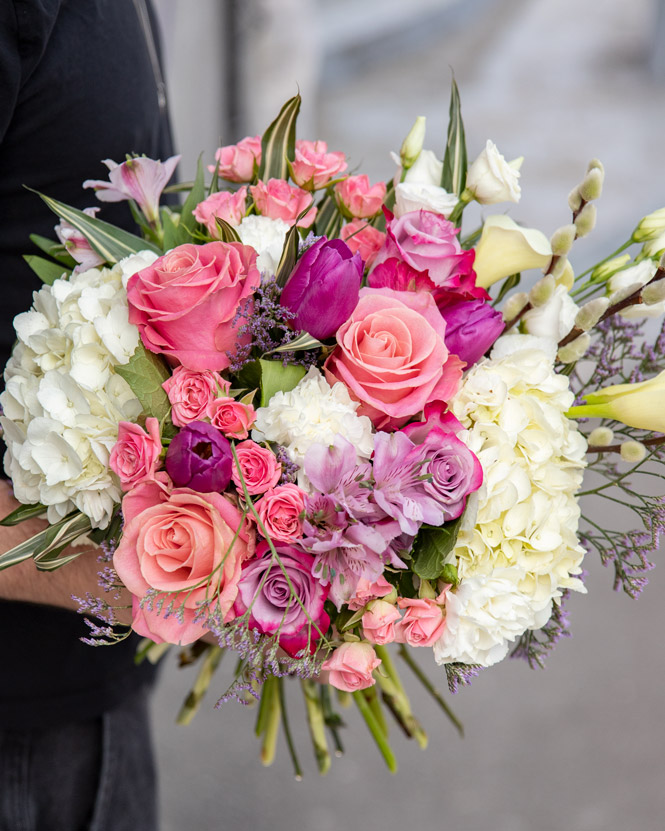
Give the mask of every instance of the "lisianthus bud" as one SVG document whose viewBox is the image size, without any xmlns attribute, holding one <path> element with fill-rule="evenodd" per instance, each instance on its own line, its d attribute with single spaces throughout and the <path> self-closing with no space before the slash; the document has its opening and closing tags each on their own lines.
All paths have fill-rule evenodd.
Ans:
<svg viewBox="0 0 665 831">
<path fill-rule="evenodd" d="M 533 307 L 538 307 L 543 305 L 549 301 L 555 292 L 556 287 L 556 283 L 552 275 L 546 275 L 537 282 L 532 288 L 529 294 L 529 299 Z"/>
<path fill-rule="evenodd" d="M 426 126 L 426 117 L 419 116 L 412 127 L 402 144 L 400 151 L 400 158 L 403 170 L 408 170 L 415 162 L 423 148 Z"/>
<path fill-rule="evenodd" d="M 519 171 L 523 160 L 523 156 L 507 163 L 493 142 L 488 140 L 484 149 L 468 169 L 466 181 L 466 188 L 473 194 L 473 198 L 482 204 L 493 204 L 504 201 L 518 202 L 521 194 L 519 183 Z"/>
<path fill-rule="evenodd" d="M 440 310 L 446 322 L 445 343 L 450 353 L 458 356 L 469 367 L 477 362 L 494 343 L 504 329 L 504 325 L 501 313 L 491 307 L 486 301 L 478 299 L 450 304 Z"/>
<path fill-rule="evenodd" d="M 487 218 L 484 224 L 480 240 L 476 248 L 474 267 L 477 277 L 476 284 L 486 289 L 498 280 L 531 268 L 545 267 L 550 262 L 552 253 L 550 243 L 543 233 L 535 229 L 523 228 L 505 215 L 494 215 Z"/>
<path fill-rule="evenodd" d="M 581 359 L 589 348 L 592 339 L 588 333 L 583 333 L 570 343 L 558 349 L 557 358 L 560 362 L 567 364 L 573 363 Z"/>
<path fill-rule="evenodd" d="M 621 444 L 620 453 L 622 460 L 631 463 L 639 463 L 646 457 L 646 446 L 640 442 L 632 440 L 630 440 Z"/>
<path fill-rule="evenodd" d="M 582 199 L 588 202 L 598 199 L 601 195 L 604 178 L 604 171 L 596 167 L 589 170 L 579 187 L 579 192 Z"/>
<path fill-rule="evenodd" d="M 633 233 L 632 238 L 633 242 L 644 242 L 648 240 L 653 240 L 661 236 L 665 231 L 665 208 L 661 208 L 644 217 L 639 223 Z"/>
<path fill-rule="evenodd" d="M 663 404 L 665 397 L 665 370 L 660 373 L 644 382 L 613 385 L 589 394 L 585 396 L 586 404 L 572 407 L 568 412 L 568 416 L 572 418 L 596 417 L 614 419 L 631 427 L 665 433 L 665 408 Z"/>
<path fill-rule="evenodd" d="M 575 319 L 575 327 L 586 332 L 596 325 L 609 306 L 609 299 L 604 297 L 599 297 L 591 300 L 580 308 Z"/>
<path fill-rule="evenodd" d="M 220 432 L 207 422 L 195 421 L 183 427 L 170 443 L 166 454 L 165 467 L 174 484 L 179 487 L 188 487 L 203 493 L 223 492 L 229 484 L 231 479 L 233 458 L 229 442 Z"/>
<path fill-rule="evenodd" d="M 665 231 L 654 239 L 648 240 L 644 245 L 642 251 L 642 255 L 653 258 L 661 257 L 665 251 Z"/>
<path fill-rule="evenodd" d="M 571 249 L 576 236 L 577 230 L 574 224 L 570 223 L 561 227 L 555 231 L 550 240 L 553 255 L 563 257 L 567 255 Z"/>
<path fill-rule="evenodd" d="M 520 292 L 510 296 L 506 301 L 503 308 L 503 319 L 507 322 L 514 319 L 519 314 L 529 301 L 528 294 L 524 292 Z"/>
<path fill-rule="evenodd" d="M 625 254 L 609 260 L 601 264 L 594 268 L 591 274 L 591 281 L 595 283 L 603 282 L 607 280 L 623 268 L 629 262 L 631 258 L 629 254 Z"/>
<path fill-rule="evenodd" d="M 607 427 L 602 426 L 594 429 L 588 436 L 588 443 L 590 446 L 605 447 L 611 445 L 614 439 L 614 431 Z"/>
<path fill-rule="evenodd" d="M 293 329 L 302 329 L 318 339 L 330 338 L 350 316 L 358 302 L 363 269 L 362 259 L 359 254 L 353 254 L 348 245 L 339 239 L 327 240 L 324 236 L 308 249 L 298 261 L 281 295 L 281 304 L 296 315 L 292 322 Z"/>
<path fill-rule="evenodd" d="M 577 229 L 577 236 L 581 238 L 589 234 L 594 229 L 596 222 L 596 217 L 597 213 L 595 205 L 591 203 L 584 205 L 584 206 L 575 219 L 575 225 Z"/>
</svg>

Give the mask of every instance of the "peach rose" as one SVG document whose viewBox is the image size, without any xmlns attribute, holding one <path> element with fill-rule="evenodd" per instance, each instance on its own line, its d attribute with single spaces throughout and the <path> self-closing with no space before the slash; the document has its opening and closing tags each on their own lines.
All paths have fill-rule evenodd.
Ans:
<svg viewBox="0 0 665 831">
<path fill-rule="evenodd" d="M 386 183 L 380 182 L 372 186 L 367 175 L 350 176 L 336 185 L 334 189 L 339 202 L 349 215 L 356 218 L 366 218 L 374 216 L 380 211 L 386 195 Z"/>
<path fill-rule="evenodd" d="M 241 473 L 248 491 L 252 495 L 258 495 L 276 486 L 282 474 L 282 466 L 270 449 L 262 446 L 251 440 L 247 440 L 237 444 L 235 448 Z M 234 460 L 232 475 L 232 479 L 239 493 L 243 493 L 242 483 Z"/>
<path fill-rule="evenodd" d="M 290 185 L 287 181 L 279 179 L 271 179 L 267 182 L 259 181 L 255 186 L 251 186 L 250 190 L 256 206 L 257 212 L 272 219 L 280 219 L 293 226 L 298 216 L 313 200 L 310 193 L 298 187 Z M 317 211 L 317 207 L 312 207 L 302 219 L 297 223 L 299 227 L 307 228 L 312 225 Z"/>
<path fill-rule="evenodd" d="M 119 422 L 118 439 L 111 451 L 109 463 L 110 467 L 119 477 L 123 490 L 128 490 L 143 480 L 154 478 L 162 448 L 158 419 L 149 416 L 146 420 L 147 431 L 142 429 L 138 424 L 123 421 Z"/>
<path fill-rule="evenodd" d="M 362 403 L 357 414 L 368 416 L 379 430 L 399 427 L 433 400 L 447 401 L 457 390 L 464 365 L 456 356 L 450 355 L 445 345 L 445 324 L 431 296 L 425 293 L 405 292 L 384 288 L 376 289 L 361 289 L 359 302 L 348 321 L 341 326 L 336 335 L 337 345 L 324 365 L 326 376 L 330 384 L 340 381 L 346 385 L 352 397 Z"/>
<path fill-rule="evenodd" d="M 371 582 L 367 579 L 361 577 L 358 581 L 355 591 L 354 597 L 348 603 L 348 608 L 354 612 L 360 609 L 371 601 L 388 595 L 394 590 L 392 585 L 386 579 L 382 574 L 375 582 Z"/>
<path fill-rule="evenodd" d="M 184 244 L 173 249 L 130 278 L 127 289 L 130 322 L 137 324 L 144 347 L 154 352 L 164 354 L 192 370 L 220 370 L 230 366 L 229 353 L 234 355 L 239 345 L 246 343 L 249 335 L 239 337 L 238 328 L 243 322 L 237 313 L 244 302 L 251 297 L 260 284 L 260 275 L 256 266 L 256 253 L 253 248 L 237 243 L 210 242 L 204 245 Z"/>
<path fill-rule="evenodd" d="M 366 220 L 355 219 L 342 227 L 340 235 L 341 239 L 345 241 L 353 253 L 359 253 L 367 268 L 371 267 L 379 251 L 385 243 L 386 234 L 371 226 Z"/>
<path fill-rule="evenodd" d="M 230 397 L 223 397 L 215 399 L 209 403 L 206 413 L 210 420 L 212 425 L 222 432 L 227 438 L 246 439 L 249 434 L 249 430 L 256 419 L 256 412 L 251 405 L 245 404 Z"/>
<path fill-rule="evenodd" d="M 392 643 L 396 638 L 396 622 L 401 619 L 400 613 L 394 605 L 382 600 L 375 600 L 362 617 L 363 637 L 371 643 L 380 644 Z"/>
<path fill-rule="evenodd" d="M 428 598 L 398 598 L 398 607 L 407 610 L 400 622 L 395 624 L 396 641 L 415 647 L 420 646 L 432 646 L 443 634 L 445 627 L 445 610 L 441 603 L 444 595 L 440 595 L 436 600 Z"/>
<path fill-rule="evenodd" d="M 166 392 L 172 407 L 172 420 L 175 426 L 182 427 L 194 421 L 202 420 L 206 417 L 208 404 L 222 393 L 228 393 L 230 386 L 229 382 L 225 380 L 216 371 L 206 371 L 198 372 L 187 369 L 183 366 L 179 366 L 174 369 L 172 376 L 163 383 L 162 387 Z"/>
<path fill-rule="evenodd" d="M 302 516 L 304 512 L 304 501 L 306 494 L 297 485 L 288 483 L 268 490 L 256 504 L 256 509 L 265 528 L 272 539 L 282 542 L 289 542 L 302 537 Z"/>
<path fill-rule="evenodd" d="M 191 643 L 207 631 L 203 622 L 197 619 L 200 605 L 212 596 L 218 604 L 226 621 L 232 619 L 242 562 L 253 554 L 255 541 L 254 534 L 246 522 L 241 525 L 243 515 L 227 498 L 215 493 L 198 493 L 187 488 L 172 489 L 164 475 L 160 480 L 140 483 L 125 495 L 122 506 L 125 523 L 123 535 L 114 555 L 114 566 L 120 578 L 135 598 L 133 628 L 141 635 L 157 642 Z M 173 599 L 173 612 L 167 615 L 166 610 Z M 155 595 L 138 605 L 148 592 Z M 160 613 L 159 603 L 163 599 L 163 607 Z"/>
<path fill-rule="evenodd" d="M 219 176 L 227 181 L 240 182 L 249 182 L 254 178 L 255 170 L 260 166 L 262 150 L 260 135 L 253 137 L 246 137 L 234 145 L 229 145 L 219 148 L 214 155 L 218 165 L 209 167 L 210 172 L 217 170 Z"/>
<path fill-rule="evenodd" d="M 246 210 L 247 187 L 242 187 L 237 192 L 219 191 L 212 194 L 206 199 L 198 204 L 193 211 L 193 215 L 198 222 L 206 226 L 209 234 L 215 239 L 220 239 L 220 230 L 216 221 L 217 217 L 233 226 L 239 225 L 243 218 Z"/>
<path fill-rule="evenodd" d="M 373 686 L 376 682 L 371 673 L 381 664 L 381 660 L 377 657 L 373 647 L 368 643 L 360 642 L 342 643 L 322 665 L 322 670 L 328 672 L 328 682 L 334 687 L 343 691 L 352 692 Z"/>
<path fill-rule="evenodd" d="M 325 187 L 332 179 L 345 170 L 347 166 L 344 153 L 338 152 L 329 152 L 325 141 L 311 141 L 297 140 L 295 147 L 295 158 L 291 166 L 292 178 L 299 187 L 313 190 Z"/>
</svg>

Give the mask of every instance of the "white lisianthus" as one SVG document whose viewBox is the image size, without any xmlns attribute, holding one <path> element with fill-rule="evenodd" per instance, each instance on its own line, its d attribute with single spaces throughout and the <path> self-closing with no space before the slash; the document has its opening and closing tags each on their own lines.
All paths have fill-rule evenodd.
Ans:
<svg viewBox="0 0 665 831">
<path fill-rule="evenodd" d="M 236 229 L 242 243 L 254 248 L 258 253 L 257 268 L 263 274 L 274 275 L 279 264 L 289 226 L 284 220 L 255 215 L 251 215 L 244 218 Z"/>
<path fill-rule="evenodd" d="M 608 281 L 609 296 L 610 303 L 614 303 L 631 294 L 636 290 L 646 285 L 655 275 L 657 268 L 657 264 L 649 258 L 614 274 Z M 619 314 L 628 319 L 638 319 L 646 317 L 659 317 L 665 313 L 665 300 L 651 305 L 641 303 L 622 310 Z"/>
<path fill-rule="evenodd" d="M 472 193 L 475 200 L 482 204 L 493 204 L 505 201 L 519 202 L 521 191 L 519 184 L 520 169 L 523 156 L 508 163 L 492 141 L 488 140 L 484 149 L 468 169 L 466 183 L 466 188 Z"/>
<path fill-rule="evenodd" d="M 318 369 L 312 367 L 296 387 L 288 392 L 277 392 L 270 400 L 267 406 L 258 408 L 252 437 L 256 442 L 272 441 L 284 446 L 290 459 L 301 467 L 306 452 L 315 443 L 332 444 L 335 436 L 339 433 L 354 446 L 359 459 L 368 460 L 373 451 L 373 433 L 370 418 L 356 414 L 359 403 L 352 400 L 345 385 L 338 382 L 331 387 Z"/>
</svg>

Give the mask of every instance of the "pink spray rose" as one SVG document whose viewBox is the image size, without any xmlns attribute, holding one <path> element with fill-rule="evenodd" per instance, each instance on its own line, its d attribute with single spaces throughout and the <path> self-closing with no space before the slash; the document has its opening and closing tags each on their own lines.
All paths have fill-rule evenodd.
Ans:
<svg viewBox="0 0 665 831">
<path fill-rule="evenodd" d="M 345 241 L 353 253 L 359 253 L 366 267 L 371 267 L 378 252 L 384 244 L 386 236 L 385 234 L 367 223 L 367 221 L 360 219 L 354 219 L 353 221 L 346 224 L 342 227 L 340 235 L 341 239 Z"/>
<path fill-rule="evenodd" d="M 250 439 L 236 444 L 236 453 L 244 482 L 250 495 L 258 495 L 276 486 L 282 474 L 282 467 L 275 455 L 270 449 L 260 445 Z M 233 466 L 232 479 L 239 493 L 243 493 L 242 483 L 234 460 Z"/>
<path fill-rule="evenodd" d="M 374 583 L 365 578 L 360 578 L 357 583 L 354 596 L 348 603 L 348 608 L 356 612 L 372 600 L 385 597 L 393 591 L 393 587 L 382 574 Z"/>
<path fill-rule="evenodd" d="M 428 598 L 398 598 L 399 607 L 406 610 L 402 620 L 395 624 L 396 636 L 396 641 L 413 646 L 432 646 L 443 634 L 445 627 L 445 610 L 443 606 L 444 592 L 435 600 Z"/>
<path fill-rule="evenodd" d="M 367 218 L 372 217 L 380 211 L 386 195 L 386 184 L 381 182 L 371 186 L 368 175 L 363 175 L 350 176 L 335 185 L 334 189 L 340 204 L 351 217 L 360 218 Z"/>
<path fill-rule="evenodd" d="M 243 218 L 246 210 L 247 187 L 242 187 L 237 192 L 221 191 L 212 194 L 206 199 L 198 204 L 193 212 L 195 219 L 206 227 L 210 235 L 216 239 L 220 239 L 220 230 L 216 221 L 217 217 L 233 226 L 239 225 Z"/>
<path fill-rule="evenodd" d="M 311 141 L 297 140 L 295 147 L 295 158 L 291 166 L 292 178 L 299 187 L 309 190 L 315 190 L 324 187 L 335 177 L 345 170 L 347 166 L 344 153 L 338 152 L 329 152 L 325 141 Z"/>
<path fill-rule="evenodd" d="M 137 424 L 123 421 L 118 424 L 118 439 L 111 451 L 109 465 L 120 479 L 123 490 L 128 490 L 143 480 L 154 478 L 162 448 L 158 419 L 149 416 L 146 420 L 146 431 Z"/>
<path fill-rule="evenodd" d="M 242 514 L 232 502 L 217 493 L 198 493 L 186 488 L 174 489 L 160 480 L 140 483 L 125 495 L 122 506 L 125 523 L 123 536 L 114 555 L 114 566 L 121 580 L 139 602 L 151 590 L 155 590 L 164 601 L 164 609 L 174 600 L 174 609 L 182 609 L 184 620 L 182 624 L 175 613 L 166 616 L 158 612 L 156 603 L 144 603 L 141 610 L 135 605 L 133 628 L 141 635 L 155 641 L 185 644 L 194 641 L 208 631 L 203 622 L 196 619 L 200 604 L 210 597 L 215 597 L 225 621 L 233 618 L 232 606 L 236 598 L 242 562 L 254 553 L 254 533 L 247 523 L 242 523 Z M 207 582 L 212 574 L 212 588 Z"/>
<path fill-rule="evenodd" d="M 249 626 L 269 635 L 279 632 L 278 640 L 280 647 L 293 657 L 303 650 L 313 652 L 320 637 L 326 633 L 330 620 L 324 608 L 329 588 L 321 584 L 312 574 L 313 556 L 289 545 L 280 544 L 276 545 L 279 563 L 272 554 L 266 541 L 257 545 L 257 557 L 245 563 L 238 587 L 238 594 L 235 604 L 235 615 L 240 616 L 250 609 Z"/>
<path fill-rule="evenodd" d="M 261 136 L 246 137 L 234 145 L 229 145 L 219 148 L 214 155 L 218 166 L 209 166 L 210 173 L 217 170 L 220 177 L 228 181 L 239 182 L 250 182 L 254 177 L 255 171 L 261 163 Z"/>
<path fill-rule="evenodd" d="M 281 219 L 291 226 L 295 223 L 298 216 L 312 201 L 311 193 L 280 179 L 271 179 L 267 182 L 259 181 L 255 186 L 251 186 L 250 190 L 256 206 L 257 212 L 272 219 Z M 317 211 L 317 207 L 312 207 L 298 223 L 299 227 L 308 228 L 313 222 Z"/>
<path fill-rule="evenodd" d="M 400 620 L 401 614 L 394 605 L 382 600 L 375 600 L 362 617 L 363 637 L 371 643 L 383 645 L 394 641 L 396 637 L 395 629 L 396 621 Z"/>
<path fill-rule="evenodd" d="M 302 537 L 305 492 L 295 485 L 290 483 L 269 489 L 256 504 L 257 511 L 266 530 L 272 539 L 284 542 L 289 542 Z"/>
<path fill-rule="evenodd" d="M 246 439 L 249 434 L 249 430 L 256 419 L 256 412 L 252 406 L 236 400 L 230 397 L 224 397 L 215 399 L 209 403 L 206 413 L 210 420 L 212 425 L 222 432 L 227 438 Z"/>
<path fill-rule="evenodd" d="M 352 397 L 362 403 L 357 414 L 369 416 L 377 429 L 395 429 L 421 410 L 431 400 L 448 400 L 456 391 L 461 378 L 463 365 L 456 356 L 450 355 L 445 345 L 445 324 L 429 294 L 365 288 L 361 290 L 359 303 L 348 321 L 341 326 L 336 335 L 338 345 L 326 361 L 325 370 L 329 383 L 340 381 L 346 385 Z"/>
<path fill-rule="evenodd" d="M 361 642 L 342 643 L 322 664 L 322 670 L 328 672 L 328 682 L 334 687 L 343 691 L 352 692 L 373 686 L 376 682 L 372 675 L 373 671 L 382 663 L 369 643 Z"/>
<path fill-rule="evenodd" d="M 212 400 L 221 394 L 228 393 L 230 386 L 229 382 L 225 380 L 216 371 L 203 371 L 199 372 L 187 369 L 183 366 L 179 366 L 174 369 L 172 376 L 163 383 L 162 387 L 166 392 L 172 407 L 172 420 L 175 426 L 182 427 L 194 421 L 202 420 L 206 417 L 208 406 Z"/>
<path fill-rule="evenodd" d="M 204 245 L 184 244 L 173 249 L 130 278 L 127 289 L 130 322 L 137 325 L 144 346 L 151 351 L 164 354 L 191 370 L 222 370 L 230 365 L 228 353 L 235 353 L 239 345 L 246 342 L 248 336 L 240 337 L 237 331 L 243 320 L 237 317 L 238 308 L 260 286 L 260 275 L 256 266 L 256 253 L 253 248 L 237 243 L 212 242 Z"/>
</svg>

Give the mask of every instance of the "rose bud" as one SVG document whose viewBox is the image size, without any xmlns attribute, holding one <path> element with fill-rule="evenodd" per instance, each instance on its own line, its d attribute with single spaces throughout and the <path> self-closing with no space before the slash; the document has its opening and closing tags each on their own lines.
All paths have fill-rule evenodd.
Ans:
<svg viewBox="0 0 665 831">
<path fill-rule="evenodd" d="M 477 362 L 494 343 L 504 329 L 503 315 L 483 300 L 478 299 L 450 304 L 440 311 L 446 322 L 445 343 L 450 352 L 457 355 L 469 367 Z"/>
<path fill-rule="evenodd" d="M 350 316 L 358 302 L 363 265 L 360 255 L 354 254 L 346 243 L 338 239 L 327 240 L 324 236 L 308 249 L 299 260 L 281 295 L 281 304 L 296 315 L 291 324 L 295 330 L 302 329 L 319 340 L 333 336 L 337 330 Z"/>
<path fill-rule="evenodd" d="M 166 456 L 165 465 L 167 472 L 177 487 L 188 487 L 201 493 L 223 492 L 230 483 L 232 471 L 232 454 L 230 444 L 226 438 L 210 424 L 200 421 L 195 421 L 182 428 L 170 443 Z"/>
</svg>

